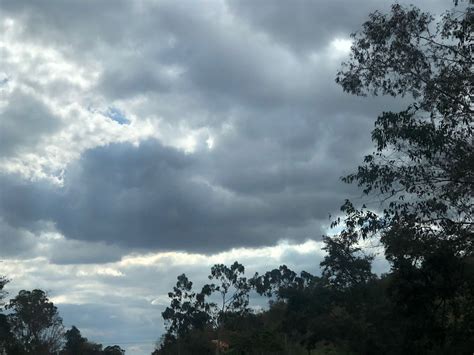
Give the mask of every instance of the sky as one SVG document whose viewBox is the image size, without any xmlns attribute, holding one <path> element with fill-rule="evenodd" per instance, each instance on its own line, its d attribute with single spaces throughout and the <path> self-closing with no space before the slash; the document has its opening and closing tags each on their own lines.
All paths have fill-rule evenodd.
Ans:
<svg viewBox="0 0 474 355">
<path fill-rule="evenodd" d="M 0 273 L 12 279 L 7 288 L 12 298 L 20 289 L 44 289 L 58 308 L 66 326 L 76 325 L 87 338 L 105 345 L 118 344 L 130 354 L 149 354 L 165 328 L 160 314 L 168 304 L 167 292 L 172 289 L 178 275 L 185 272 L 196 285 L 203 285 L 213 263 L 244 263 L 248 276 L 285 264 L 297 271 L 305 270 L 317 274 L 324 255 L 321 240 L 346 197 L 358 202 L 363 199 L 357 187 L 341 183 L 340 177 L 353 171 L 371 149 L 370 132 L 378 113 L 403 107 L 403 102 L 385 97 L 355 97 L 344 93 L 334 80 L 341 63 L 348 58 L 351 42 L 350 33 L 358 30 L 372 10 L 388 10 L 391 2 L 380 0 L 349 1 L 269 0 L 181 0 L 70 0 L 1 0 L 0 5 L 0 261 Z M 419 0 L 412 3 L 437 15 L 452 6 L 451 0 Z M 387 266 L 380 256 L 373 267 L 380 273 Z"/>
</svg>

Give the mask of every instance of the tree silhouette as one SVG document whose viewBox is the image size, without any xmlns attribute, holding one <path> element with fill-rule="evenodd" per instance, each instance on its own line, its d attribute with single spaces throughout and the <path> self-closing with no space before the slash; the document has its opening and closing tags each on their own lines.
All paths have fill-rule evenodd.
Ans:
<svg viewBox="0 0 474 355">
<path fill-rule="evenodd" d="M 322 274 L 334 288 L 341 289 L 362 285 L 374 279 L 377 276 L 371 272 L 371 264 L 374 256 L 368 256 L 363 253 L 360 247 L 354 245 L 357 240 L 346 235 L 342 235 L 331 238 L 324 237 L 325 246 L 323 249 L 328 253 L 320 265 L 323 267 Z"/>
<path fill-rule="evenodd" d="M 72 326 L 70 330 L 66 331 L 65 336 L 66 342 L 62 351 L 61 350 L 61 355 L 100 355 L 105 353 L 102 349 L 102 345 L 97 343 L 91 342 L 86 338 L 82 336 L 80 330 L 76 326 Z"/>
<path fill-rule="evenodd" d="M 471 8 L 461 15 L 457 12 L 447 12 L 435 27 L 434 17 L 414 7 L 405 8 L 397 4 L 392 6 L 390 14 L 372 13 L 359 34 L 355 34 L 349 62 L 345 63 L 336 80 L 347 92 L 358 95 L 379 94 L 410 97 L 412 103 L 402 112 L 385 112 L 377 118 L 372 136 L 377 151 L 364 157 L 364 163 L 356 172 L 345 177 L 344 181 L 359 184 L 365 194 L 382 195 L 380 207 L 372 211 L 363 206 L 358 210 L 347 200 L 342 209 L 346 214 L 342 236 L 355 242 L 358 238 L 379 237 L 393 272 L 389 292 L 399 309 L 411 318 L 406 328 L 405 351 L 417 353 L 428 350 L 444 352 L 455 344 L 462 332 L 472 338 L 472 302 L 474 298 L 472 282 L 473 234 L 474 157 L 472 87 L 474 81 L 472 47 L 474 25 Z M 460 307 L 468 311 L 461 316 Z"/>
<path fill-rule="evenodd" d="M 63 331 L 62 319 L 59 316 L 57 309 L 42 290 L 36 289 L 32 291 L 21 290 L 15 298 L 11 299 L 9 303 L 6 307 L 10 312 L 7 317 L 13 334 L 24 349 L 26 353 L 33 354 L 57 354 L 61 348 L 62 343 Z"/>
<path fill-rule="evenodd" d="M 217 302 L 209 304 L 211 309 L 212 319 L 217 330 L 217 343 L 216 347 L 218 355 L 220 352 L 220 346 L 222 339 L 222 329 L 228 313 L 236 313 L 242 315 L 248 312 L 250 285 L 246 277 L 242 276 L 245 272 L 244 266 L 236 261 L 229 267 L 223 264 L 217 264 L 212 267 L 210 275 L 208 276 L 209 280 L 213 280 L 218 283 L 207 284 L 203 288 L 200 294 L 209 296 L 217 292 L 219 299 Z"/>
<path fill-rule="evenodd" d="M 10 283 L 8 278 L 4 276 L 0 276 L 0 308 L 4 306 L 4 304 L 3 300 L 7 294 L 7 293 L 4 288 L 5 288 L 6 284 Z"/>
<path fill-rule="evenodd" d="M 453 247 L 453 252 L 472 254 L 472 216 L 474 211 L 472 201 L 474 178 L 474 152 L 472 134 L 473 111 L 471 85 L 473 81 L 471 42 L 473 30 L 472 16 L 463 16 L 447 13 L 436 27 L 437 31 L 433 32 L 433 17 L 415 8 L 405 8 L 394 4 L 390 16 L 376 12 L 370 15 L 370 20 L 364 24 L 362 32 L 354 35 L 351 59 L 338 74 L 337 80 L 346 91 L 355 94 L 379 93 L 412 97 L 412 102 L 407 109 L 397 113 L 387 111 L 378 117 L 372 135 L 377 150 L 364 158 L 364 163 L 356 172 L 344 178 L 347 183 L 356 182 L 366 194 L 377 193 L 384 196 L 382 216 L 351 210 L 349 203 L 344 206 L 350 217 L 348 221 L 362 227 L 363 236 L 396 226 L 412 232 L 413 239 L 417 239 L 430 249 L 440 245 Z M 390 253 L 391 262 L 398 256 Z M 440 243 L 429 243 L 434 240 Z"/>
<path fill-rule="evenodd" d="M 121 355 L 125 354 L 125 352 L 121 347 L 117 345 L 112 345 L 114 346 L 108 346 L 104 348 L 103 354 L 106 355 Z"/>
<path fill-rule="evenodd" d="M 202 330 L 207 326 L 210 318 L 209 306 L 205 301 L 205 295 L 196 293 L 192 291 L 192 282 L 187 278 L 185 274 L 178 276 L 178 280 L 172 292 L 168 293 L 170 300 L 170 306 L 166 308 L 162 315 L 166 323 L 167 333 L 161 345 L 162 348 L 176 341 L 178 346 L 177 352 L 181 354 L 181 341 L 193 330 L 198 329 Z"/>
</svg>

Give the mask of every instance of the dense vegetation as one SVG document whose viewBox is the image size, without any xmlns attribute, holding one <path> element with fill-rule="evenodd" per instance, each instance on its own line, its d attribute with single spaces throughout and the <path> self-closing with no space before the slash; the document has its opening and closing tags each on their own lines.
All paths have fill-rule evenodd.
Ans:
<svg viewBox="0 0 474 355">
<path fill-rule="evenodd" d="M 400 112 L 384 112 L 377 118 L 372 134 L 375 151 L 366 157 L 357 171 L 343 178 L 345 182 L 358 184 L 365 195 L 377 198 L 378 204 L 357 206 L 347 200 L 343 205 L 341 216 L 332 223 L 339 234 L 324 237 L 326 256 L 321 263 L 321 274 L 316 276 L 304 271 L 298 274 L 283 265 L 266 273 L 245 277 L 245 267 L 237 262 L 229 266 L 219 264 L 212 267 L 208 283 L 198 290 L 193 290 L 193 284 L 183 273 L 169 294 L 170 304 L 163 313 L 167 331 L 158 344 L 154 354 L 432 354 L 471 354 L 474 350 L 474 312 L 473 197 L 474 169 L 472 88 L 474 82 L 472 53 L 474 16 L 471 10 L 448 12 L 437 24 L 432 16 L 417 9 L 394 5 L 389 14 L 373 13 L 354 38 L 350 60 L 343 65 L 335 80 L 346 91 L 355 95 L 380 94 L 405 97 L 408 106 Z M 65 332 L 56 308 L 42 290 L 22 291 L 5 305 L 7 312 L 0 315 L 0 354 L 124 354 L 119 346 L 103 347 L 84 338 L 75 326 Z M 372 272 L 373 255 L 367 254 L 364 245 L 368 242 L 378 245 L 391 266 L 388 273 L 378 276 Z M 251 306 L 251 301 L 258 297 L 269 297 L 269 307 L 263 311 Z M 0 277 L 0 301 L 5 298 L 4 288 L 8 280 Z"/>
</svg>

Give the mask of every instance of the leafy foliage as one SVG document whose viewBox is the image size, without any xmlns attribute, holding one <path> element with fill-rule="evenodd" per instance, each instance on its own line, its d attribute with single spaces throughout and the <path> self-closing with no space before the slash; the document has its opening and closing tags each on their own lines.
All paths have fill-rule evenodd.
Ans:
<svg viewBox="0 0 474 355">
<path fill-rule="evenodd" d="M 470 276 L 473 256 L 473 228 L 474 156 L 472 86 L 474 81 L 472 47 L 474 25 L 471 9 L 464 14 L 447 12 L 436 26 L 432 16 L 413 7 L 406 8 L 395 4 L 390 14 L 373 13 L 354 39 L 349 62 L 345 63 L 336 80 L 347 92 L 358 95 L 383 93 L 394 96 L 411 96 L 411 104 L 401 112 L 384 112 L 376 121 L 372 136 L 377 151 L 364 158 L 364 164 L 342 180 L 351 183 L 356 182 L 366 194 L 381 196 L 381 211 L 370 211 L 364 206 L 358 210 L 347 200 L 342 209 L 346 214 L 345 228 L 340 237 L 356 242 L 358 238 L 379 237 L 392 268 L 389 292 L 397 311 L 403 313 L 409 320 L 406 327 L 405 351 L 417 353 L 426 351 L 445 352 L 459 342 L 459 325 L 470 330 L 469 337 L 473 336 L 470 311 L 461 315 L 458 308 L 462 304 L 468 309 L 473 308 L 466 300 L 474 298 Z"/>
<path fill-rule="evenodd" d="M 347 203 L 345 209 L 349 217 L 347 221 L 365 226 L 362 237 L 392 228 L 411 234 L 412 239 L 431 249 L 449 244 L 455 253 L 466 256 L 473 254 L 473 236 L 472 232 L 474 168 L 472 84 L 474 80 L 472 55 L 473 23 L 470 11 L 463 17 L 449 11 L 435 27 L 432 16 L 413 7 L 407 9 L 395 4 L 390 15 L 378 13 L 372 14 L 360 33 L 354 35 L 351 59 L 338 74 L 337 80 L 347 92 L 360 95 L 367 94 L 411 95 L 413 101 L 406 109 L 398 113 L 386 112 L 378 117 L 371 136 L 378 150 L 364 158 L 364 164 L 354 173 L 344 178 L 347 183 L 355 182 L 362 187 L 365 194 L 376 193 L 384 199 L 382 217 L 362 211 L 356 211 Z M 382 240 L 387 247 L 391 244 L 391 235 L 386 235 Z M 389 253 L 388 257 L 393 261 L 400 256 L 395 253 Z M 413 254 L 413 260 L 420 260 Z"/>
<path fill-rule="evenodd" d="M 32 291 L 21 290 L 15 298 L 10 300 L 9 304 L 6 307 L 11 313 L 7 315 L 12 332 L 17 340 L 23 346 L 26 353 L 37 354 L 56 354 L 60 349 L 62 344 L 63 328 L 62 321 L 54 304 L 50 302 L 44 291 L 36 289 Z"/>
<path fill-rule="evenodd" d="M 343 235 L 332 238 L 324 237 L 325 246 L 324 248 L 328 254 L 321 263 L 323 276 L 333 286 L 338 289 L 342 289 L 364 284 L 377 277 L 371 271 L 371 264 L 374 257 L 370 256 L 364 255 L 360 247 L 354 246 L 355 240 Z"/>
<path fill-rule="evenodd" d="M 229 267 L 228 266 L 221 264 L 214 265 L 211 269 L 211 274 L 208 276 L 209 280 L 214 280 L 218 282 L 217 284 L 212 283 L 204 286 L 202 292 L 203 294 L 210 295 L 214 293 L 219 293 L 221 303 L 213 303 L 212 305 L 217 311 L 219 318 L 229 312 L 233 312 L 244 313 L 248 311 L 249 297 L 250 288 L 246 277 L 240 276 L 245 273 L 245 269 L 243 265 L 235 262 Z"/>
<path fill-rule="evenodd" d="M 72 326 L 70 330 L 66 331 L 65 336 L 66 342 L 60 354 L 63 355 L 103 355 L 108 354 L 121 355 L 125 353 L 118 345 L 109 346 L 102 350 L 103 345 L 89 341 L 88 339 L 82 336 L 80 331 L 76 326 Z"/>
<path fill-rule="evenodd" d="M 208 313 L 210 305 L 204 302 L 204 295 L 202 294 L 196 295 L 196 293 L 192 291 L 192 282 L 187 278 L 185 274 L 181 274 L 178 278 L 176 285 L 168 295 L 171 300 L 170 306 L 166 308 L 162 315 L 166 322 L 169 337 L 182 337 L 188 334 L 191 329 L 203 329 L 208 323 L 210 318 Z"/>
</svg>

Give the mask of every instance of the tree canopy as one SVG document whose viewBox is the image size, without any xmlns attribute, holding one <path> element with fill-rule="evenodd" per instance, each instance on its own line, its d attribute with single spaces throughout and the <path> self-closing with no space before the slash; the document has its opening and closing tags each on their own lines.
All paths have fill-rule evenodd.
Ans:
<svg viewBox="0 0 474 355">
<path fill-rule="evenodd" d="M 434 23 L 434 17 L 414 7 L 405 8 L 396 3 L 389 14 L 372 13 L 360 32 L 353 35 L 354 42 L 349 60 L 338 74 L 336 81 L 348 92 L 356 95 L 379 94 L 407 97 L 411 103 L 401 112 L 384 112 L 377 118 L 372 135 L 376 150 L 364 158 L 364 162 L 356 172 L 345 177 L 345 182 L 358 184 L 366 195 L 378 195 L 381 204 L 372 210 L 363 206 L 358 210 L 347 200 L 342 209 L 345 213 L 343 237 L 353 243 L 369 237 L 379 237 L 393 272 L 389 291 L 399 310 L 412 319 L 407 329 L 406 350 L 418 352 L 422 349 L 443 352 L 460 340 L 462 332 L 453 337 L 461 323 L 464 329 L 472 329 L 472 294 L 473 225 L 474 159 L 472 85 L 474 81 L 472 46 L 474 24 L 472 12 L 469 8 L 465 13 L 447 12 L 438 23 Z M 459 306 L 469 311 L 461 316 Z"/>
<path fill-rule="evenodd" d="M 359 184 L 365 194 L 376 194 L 383 198 L 382 210 L 378 213 L 353 209 L 349 202 L 342 209 L 348 213 L 347 227 L 361 226 L 360 230 L 362 238 L 385 230 L 382 240 L 387 246 L 396 230 L 410 235 L 427 249 L 450 247 L 455 254 L 466 256 L 473 254 L 472 230 L 474 169 L 472 85 L 474 81 L 472 47 L 473 27 L 472 14 L 468 11 L 464 16 L 451 12 L 446 13 L 440 22 L 434 25 L 434 17 L 413 7 L 407 8 L 395 4 L 390 14 L 372 13 L 360 32 L 353 35 L 354 41 L 349 62 L 345 63 L 336 80 L 347 92 L 358 95 L 375 94 L 385 94 L 411 97 L 411 103 L 402 112 L 384 112 L 377 119 L 371 135 L 377 150 L 364 158 L 364 162 L 356 172 L 345 177 L 344 181 Z M 400 258 L 393 244 L 386 256 L 393 262 Z M 416 247 L 410 254 L 412 261 L 420 261 Z"/>
<path fill-rule="evenodd" d="M 19 343 L 23 345 L 26 353 L 43 354 L 55 354 L 60 350 L 62 343 L 63 329 L 62 320 L 58 313 L 56 306 L 49 300 L 45 292 L 38 289 L 30 291 L 22 290 L 15 298 L 11 299 L 9 303 L 6 307 L 10 312 L 7 317 L 12 331 Z"/>
</svg>

